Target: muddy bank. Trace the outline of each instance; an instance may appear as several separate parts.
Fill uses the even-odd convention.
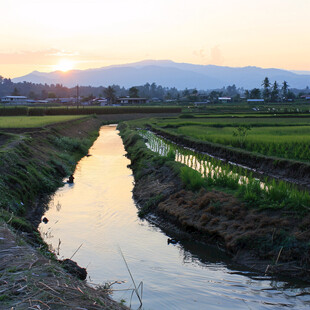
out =
[[[309,225],[310,221],[310,214],[297,214],[294,210],[280,209],[261,210],[249,204],[245,204],[231,194],[209,188],[203,188],[196,192],[186,190],[180,178],[179,169],[181,164],[169,160],[169,158],[156,155],[146,148],[143,139],[133,132],[125,125],[119,126],[126,150],[131,161],[131,165],[135,178],[135,187],[133,193],[140,209],[139,214],[144,217],[154,213],[160,220],[160,227],[173,224],[176,229],[184,232],[192,238],[216,245],[231,255],[236,262],[265,273],[292,276],[310,282],[309,259],[310,250],[308,242],[310,235]]]
[[[87,154],[89,148],[98,135],[98,131],[103,120],[99,117],[89,117],[42,128],[38,128],[20,133],[11,133],[13,138],[2,147],[0,155],[0,267],[2,276],[0,284],[1,290],[0,301],[2,309],[25,309],[29,307],[41,309],[78,309],[82,308],[93,309],[127,309],[110,299],[105,288],[96,290],[85,283],[69,273],[79,273],[83,270],[70,262],[59,263],[53,254],[49,252],[36,229],[41,220],[45,205],[43,200],[48,200],[48,195],[53,193],[57,188],[63,184],[63,178],[72,173],[78,160]]]
[[[227,161],[248,167],[255,170],[256,172],[261,173],[297,184],[310,189],[310,165],[306,163],[290,160],[283,159],[264,156],[259,154],[255,154],[250,152],[236,149],[213,143],[200,141],[181,135],[172,134],[153,126],[150,129],[157,134],[174,142],[185,147],[187,147],[199,152],[204,152]]]

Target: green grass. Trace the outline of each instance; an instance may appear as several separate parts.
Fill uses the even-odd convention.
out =
[[[310,109],[310,102],[306,101],[298,100],[292,103],[277,103],[249,104],[245,102],[232,103],[226,104],[221,103],[219,104],[209,104],[200,106],[196,106],[192,103],[182,103],[183,108],[183,112],[187,113],[188,112],[215,114],[219,114],[240,113],[256,114],[261,113],[270,113],[268,114],[283,113],[297,114],[304,113],[309,113]]]
[[[193,191],[199,190],[205,183],[205,181],[202,176],[199,172],[192,169],[186,166],[182,166],[180,170],[180,174],[182,181],[186,186],[189,189]]]
[[[191,137],[203,141],[207,141],[211,142],[239,148],[269,156],[275,156],[289,159],[293,159],[306,161],[310,161],[310,126],[295,126],[289,127],[285,126],[277,127],[262,127],[252,128],[249,132],[247,137],[243,145],[240,145],[239,139],[233,135],[236,127],[227,127],[219,128],[200,126],[183,126],[173,130],[171,130],[175,133]]]
[[[48,125],[55,123],[67,121],[77,119],[82,117],[84,116],[77,116],[73,115],[67,116],[68,115],[64,115],[60,116],[16,116],[0,117],[0,128],[33,128],[40,127]]]
[[[272,117],[268,117],[256,115],[256,117],[248,117],[230,116],[228,117],[224,115],[215,115],[211,116],[197,117],[188,119],[176,118],[170,118],[153,120],[153,122],[156,121],[157,126],[171,128],[175,127],[177,128],[181,126],[195,125],[217,127],[230,127],[242,125],[250,125],[253,127],[276,126],[297,126],[306,125],[310,126],[310,117]]]
[[[170,133],[188,137],[196,140],[210,142],[232,147],[238,148],[268,156],[273,156],[281,158],[297,160],[308,162],[310,161],[310,117],[294,117],[290,118],[284,117],[257,117],[253,118],[245,117],[221,117],[217,118],[213,117],[189,119],[179,118],[155,119],[148,121],[151,125],[161,128]],[[248,126],[251,128],[247,133],[246,138],[241,141],[240,137],[234,134],[238,127]]]

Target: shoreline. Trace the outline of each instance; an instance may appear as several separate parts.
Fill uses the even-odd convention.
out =
[[[30,306],[39,306],[43,309],[74,309],[80,307],[90,309],[99,309],[106,308],[119,310],[128,308],[116,301],[112,300],[106,288],[100,287],[94,288],[78,278],[85,278],[87,271],[72,261],[59,261],[48,249],[37,230],[45,208],[44,201],[48,200],[49,195],[62,185],[62,179],[72,173],[78,160],[87,154],[89,148],[97,137],[101,126],[105,120],[98,117],[87,117],[72,121],[54,124],[41,128],[35,128],[23,132],[19,129],[15,139],[7,145],[0,155],[1,164],[0,201],[0,251],[4,253],[0,257],[0,268],[2,275],[1,307],[13,309],[24,309]],[[18,139],[19,135],[24,135],[22,141]]]
[[[307,230],[310,214],[301,217],[293,211],[283,209],[271,210],[273,209],[261,210],[243,202],[234,196],[232,192],[211,188],[203,188],[195,192],[186,189],[181,180],[179,172],[181,165],[161,156],[156,155],[146,148],[142,137],[129,128],[126,123],[119,126],[128,157],[132,162],[131,166],[135,179],[135,186],[133,192],[134,197],[139,207],[139,216],[147,218],[151,213],[159,218],[159,227],[172,226],[188,235],[195,240],[199,240],[208,244],[220,246],[234,261],[251,269],[270,275],[279,275],[292,276],[303,281],[310,282],[310,275],[308,258],[309,248],[307,244],[310,236],[310,231]]]
[[[95,288],[77,277],[80,270],[85,276],[84,269],[72,261],[66,262],[59,261],[44,242],[37,230],[38,226],[42,219],[49,196],[63,185],[63,179],[73,173],[77,162],[88,153],[90,147],[98,136],[100,127],[104,125],[128,120],[161,116],[163,113],[133,113],[131,114],[112,114],[93,116],[88,116],[68,121],[51,124],[43,127],[27,128],[0,128],[0,135],[0,201],[0,249],[4,254],[0,256],[0,268],[3,280],[0,284],[4,289],[0,297],[1,306],[11,309],[23,309],[27,307],[36,305],[42,309],[72,309],[82,307],[89,309],[99,309],[106,308],[118,310],[129,309],[124,305],[110,298],[109,289],[100,286]]]

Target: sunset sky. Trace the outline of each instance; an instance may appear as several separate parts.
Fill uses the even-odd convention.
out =
[[[0,0],[1,6],[0,31],[0,75],[11,78],[27,74],[34,70],[43,71],[96,68],[108,65],[128,63],[148,59],[168,59],[178,62],[186,62],[198,64],[213,64],[237,67],[250,65],[264,67],[273,67],[294,70],[310,70],[310,27],[309,22],[310,0],[189,0],[131,0],[52,0]]]

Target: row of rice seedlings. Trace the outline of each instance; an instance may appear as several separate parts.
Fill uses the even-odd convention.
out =
[[[309,161],[310,157],[310,149],[308,141],[302,142],[296,142],[290,141],[292,142],[273,143],[269,142],[263,143],[246,143],[245,147],[249,150],[267,155],[273,156],[277,156],[287,158],[291,158],[299,160],[304,160]]]
[[[139,133],[147,140],[146,144],[148,148],[162,156],[166,156],[173,157],[177,161],[197,171],[201,174],[207,185],[212,186],[217,186],[229,188],[234,190],[238,190],[238,195],[249,202],[256,203],[264,201],[270,203],[265,207],[292,207],[296,209],[310,209],[310,196],[308,191],[301,191],[293,185],[283,181],[269,180],[267,177],[263,182],[253,176],[253,173],[239,166],[232,166],[217,159],[200,153],[196,153],[189,149],[183,148],[170,142],[158,137],[149,131],[143,131]],[[187,180],[190,175],[186,172],[187,177],[183,179]],[[183,175],[186,173],[183,170]]]
[[[296,141],[293,136],[285,136],[286,141],[275,142],[267,141],[252,141],[249,139],[241,145],[239,140],[232,137],[215,137],[217,138],[203,134],[201,135],[195,135],[202,140],[206,140],[215,143],[226,145],[230,145],[237,148],[241,148],[245,150],[262,154],[268,156],[274,156],[291,159],[302,160],[309,161],[310,157],[310,153],[309,140],[307,136],[304,137],[304,141]],[[270,139],[267,134],[265,138]],[[285,138],[281,137],[282,141]]]

